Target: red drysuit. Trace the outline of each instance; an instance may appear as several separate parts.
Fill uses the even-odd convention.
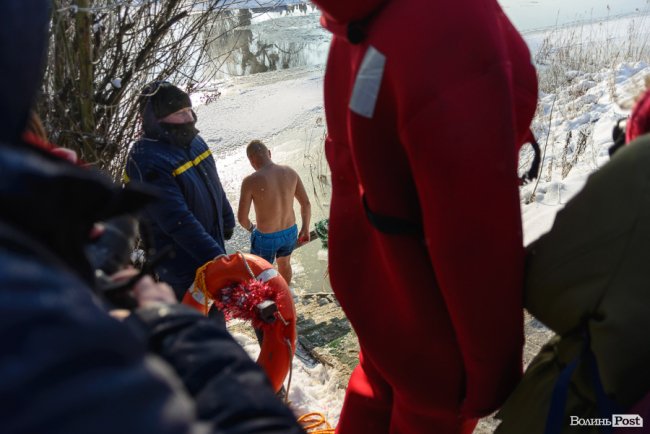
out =
[[[325,79],[325,105],[328,129],[326,154],[332,172],[333,194],[331,205],[329,244],[331,282],[338,299],[358,335],[361,348],[360,364],[350,381],[338,431],[347,434],[384,432],[441,434],[472,431],[476,417],[487,415],[501,404],[521,375],[523,251],[517,175],[517,157],[536,106],[538,82],[527,47],[494,0],[356,0],[313,0],[322,8],[324,25],[334,33]],[[383,232],[370,222],[363,201],[377,219],[397,218],[410,223],[393,235]],[[420,224],[424,235],[416,234]]]

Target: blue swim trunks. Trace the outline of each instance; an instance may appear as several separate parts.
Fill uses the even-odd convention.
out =
[[[256,228],[252,230],[251,239],[251,253],[261,257],[272,264],[276,257],[290,256],[296,245],[298,232],[296,224],[286,229],[272,233],[265,233],[259,232]]]

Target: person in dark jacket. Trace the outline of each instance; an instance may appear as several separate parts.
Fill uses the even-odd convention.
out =
[[[40,81],[49,27],[49,2],[45,0],[0,0],[0,79],[9,85],[0,86],[0,347],[0,431],[5,434],[31,433],[70,434],[154,433],[161,434],[216,433],[302,433],[292,414],[275,396],[263,372],[248,356],[223,327],[189,308],[176,304],[170,288],[144,277],[133,290],[140,305],[125,324],[110,317],[99,298],[91,291],[94,274],[84,254],[84,246],[94,222],[131,210],[144,198],[132,188],[121,189],[95,170],[81,168],[41,148],[24,143],[21,137]]]
[[[156,252],[170,245],[175,254],[161,263],[156,270],[160,279],[173,287],[177,296],[180,300],[193,282],[197,268],[217,256],[225,253],[224,240],[231,238],[235,224],[233,211],[221,184],[214,159],[210,150],[195,128],[196,118],[189,95],[170,83],[164,82],[153,82],[143,89],[140,103],[144,135],[131,149],[126,168],[127,180],[137,180],[156,187],[161,191],[162,200],[151,206],[145,211],[145,219],[152,232],[151,236]]]

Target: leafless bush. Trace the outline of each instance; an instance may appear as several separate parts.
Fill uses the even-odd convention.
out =
[[[325,137],[324,127],[322,117],[317,117],[313,126],[306,131],[305,149],[303,156],[303,166],[309,170],[310,180],[313,194],[317,205],[323,210],[323,204],[328,202],[327,197],[330,191],[330,185],[328,177],[329,171],[325,155],[324,147]],[[311,147],[315,144],[315,148]]]
[[[568,131],[564,148],[562,149],[561,168],[561,175],[562,179],[566,178],[573,167],[578,163],[578,158],[586,151],[588,140],[591,136],[593,131],[593,126],[589,124],[581,127],[578,131],[577,138],[574,139],[573,131]]]
[[[77,151],[83,159],[105,170],[115,177],[120,175],[129,145],[139,132],[138,111],[138,94],[145,84],[154,80],[167,80],[189,91],[201,91],[217,72],[224,61],[210,55],[210,44],[237,28],[237,11],[224,9],[220,0],[54,0],[51,46],[43,88],[42,96],[38,102],[38,110],[44,120],[53,142]],[[218,97],[219,92],[213,88],[206,98],[211,99]],[[233,0],[230,7],[238,2]]]

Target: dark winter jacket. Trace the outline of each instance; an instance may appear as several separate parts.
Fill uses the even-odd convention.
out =
[[[636,413],[629,408],[650,392],[650,347],[647,342],[650,325],[650,268],[648,264],[650,228],[650,135],[645,134],[620,149],[609,162],[590,176],[582,190],[557,214],[552,229],[528,247],[525,293],[525,305],[529,312],[558,334],[543,347],[529,366],[523,379],[500,411],[499,416],[504,421],[497,431],[501,434],[521,433],[544,434],[551,401],[559,402],[555,386],[568,372],[565,367],[575,362],[575,370],[566,381],[570,380],[564,409],[567,421],[570,414],[585,418],[611,417],[600,412],[593,365],[584,351],[587,333],[590,339],[589,348],[595,359],[598,377],[607,396],[614,401],[619,413]],[[598,427],[576,429],[565,422],[562,427],[562,433],[601,433]],[[642,409],[648,413],[647,402]]]
[[[203,433],[301,433],[291,412],[277,400],[262,370],[248,357],[223,327],[196,312],[177,305],[138,312],[134,318],[141,335],[110,317],[89,287],[94,275],[82,251],[93,223],[132,209],[144,199],[131,189],[123,190],[97,172],[80,168],[18,141],[40,82],[50,26],[48,0],[0,0],[0,80],[7,85],[0,86],[0,404],[0,431],[4,434]]]
[[[126,325],[110,318],[88,285],[92,274],[83,256],[83,242],[93,222],[130,208],[142,198],[135,193],[123,191],[98,174],[21,145],[0,144],[0,340],[2,347],[0,363],[0,430],[4,433],[95,433],[188,433],[193,432],[244,433],[301,433],[291,412],[277,400],[264,374],[221,325],[180,304],[136,312],[133,322],[138,325],[139,336]]]
[[[225,252],[223,235],[232,231],[235,225],[234,214],[221,185],[214,159],[206,143],[198,136],[186,147],[175,144],[163,136],[153,140],[149,134],[134,145],[127,161],[126,172],[128,179],[140,181],[158,188],[161,194],[161,199],[146,209],[146,219],[152,232],[154,247],[159,251],[167,246],[173,247],[175,255],[162,263],[156,270],[161,279],[171,284],[180,298],[193,281],[196,269],[208,261]]]

